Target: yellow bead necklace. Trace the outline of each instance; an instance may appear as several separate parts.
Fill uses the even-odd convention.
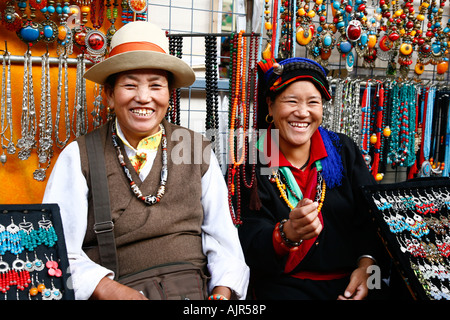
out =
[[[286,191],[286,185],[281,182],[277,171],[273,170],[272,173],[276,183],[277,187],[280,192],[280,196],[286,203],[291,210],[295,208],[291,202],[289,200]],[[326,188],[326,184],[322,177],[322,185],[320,198],[318,201],[319,204],[317,209],[319,213],[320,212],[323,206],[324,200],[325,200]]]

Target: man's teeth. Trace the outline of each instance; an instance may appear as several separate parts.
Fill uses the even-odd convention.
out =
[[[308,123],[292,123],[291,121],[290,125],[294,127],[303,128],[304,128],[308,127]]]
[[[137,115],[142,116],[150,116],[154,111],[150,109],[133,109],[130,111]]]

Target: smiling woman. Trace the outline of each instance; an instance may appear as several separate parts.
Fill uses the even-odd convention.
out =
[[[133,70],[121,72],[113,77],[114,82],[106,80],[105,91],[110,110],[114,112],[123,134],[130,144],[135,148],[142,139],[160,131],[159,126],[166,114],[169,104],[169,100],[170,96],[168,74],[166,70],[152,69],[146,69],[142,70]]]
[[[295,166],[300,167],[304,165],[309,158],[310,142],[312,136],[319,126],[322,120],[322,113],[323,111],[321,94],[311,82],[300,80],[291,84],[281,93],[274,98],[268,98],[267,102],[268,106],[268,114],[273,117],[273,124],[280,132],[279,147],[288,161],[289,161]]]
[[[63,224],[70,227],[64,229],[76,299],[205,299],[211,293],[215,297],[245,299],[250,272],[244,260],[237,233],[229,216],[227,189],[221,170],[208,141],[199,134],[166,121],[165,117],[169,104],[169,97],[172,89],[191,85],[195,79],[194,71],[182,60],[169,54],[167,37],[161,29],[149,22],[132,22],[117,30],[111,41],[111,52],[109,58],[91,67],[84,75],[87,79],[104,85],[108,104],[115,116],[103,126],[69,144],[60,155],[47,184],[43,202],[59,203]],[[200,161],[177,162],[170,155],[180,149],[191,158],[196,154],[204,155]],[[189,139],[178,139],[180,129]],[[107,215],[99,222],[97,218],[102,211]],[[171,279],[178,284],[170,286]]]
[[[323,112],[322,100],[331,100],[325,69],[314,61],[302,58],[292,58],[281,61],[267,60],[259,61],[258,106],[258,129],[268,129],[266,134],[261,136],[257,144],[260,154],[256,159],[262,159],[254,169],[258,188],[256,192],[240,185],[242,226],[238,229],[244,254],[254,276],[251,283],[252,291],[256,299],[321,299],[325,300],[344,299],[364,299],[368,294],[366,268],[375,262],[374,258],[382,247],[369,218],[368,209],[359,188],[374,182],[355,143],[346,136],[326,130],[321,127]]]

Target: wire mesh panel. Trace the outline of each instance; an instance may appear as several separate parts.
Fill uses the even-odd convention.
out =
[[[196,74],[196,81],[191,87],[181,90],[179,103],[180,113],[180,125],[187,127],[198,132],[205,133],[206,103],[207,97],[205,75],[206,70],[205,63],[205,36],[215,35],[217,48],[218,82],[219,144],[221,146],[217,151],[220,163],[226,162],[226,149],[228,117],[228,93],[229,87],[227,66],[229,62],[229,35],[245,29],[247,21],[247,12],[245,1],[229,0],[190,0],[174,1],[161,0],[148,2],[148,20],[158,25],[170,35],[181,35],[182,41],[181,58],[193,68]]]

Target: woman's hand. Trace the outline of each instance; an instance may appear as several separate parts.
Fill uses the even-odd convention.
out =
[[[289,219],[284,225],[283,231],[288,239],[294,242],[297,242],[301,240],[305,240],[313,238],[319,235],[322,229],[322,224],[319,218],[319,213],[317,209],[319,203],[315,202],[314,203],[311,199],[303,198],[297,205],[294,209],[290,212]]]
[[[107,277],[104,277],[99,283],[93,293],[90,299],[97,300],[148,300],[145,296],[136,290],[122,284]]]
[[[375,262],[369,258],[362,258],[359,263],[358,268],[353,271],[350,278],[350,282],[345,291],[343,295],[338,295],[338,300],[361,300],[366,298],[368,294],[368,289],[367,282],[369,275],[367,272],[367,268]]]

